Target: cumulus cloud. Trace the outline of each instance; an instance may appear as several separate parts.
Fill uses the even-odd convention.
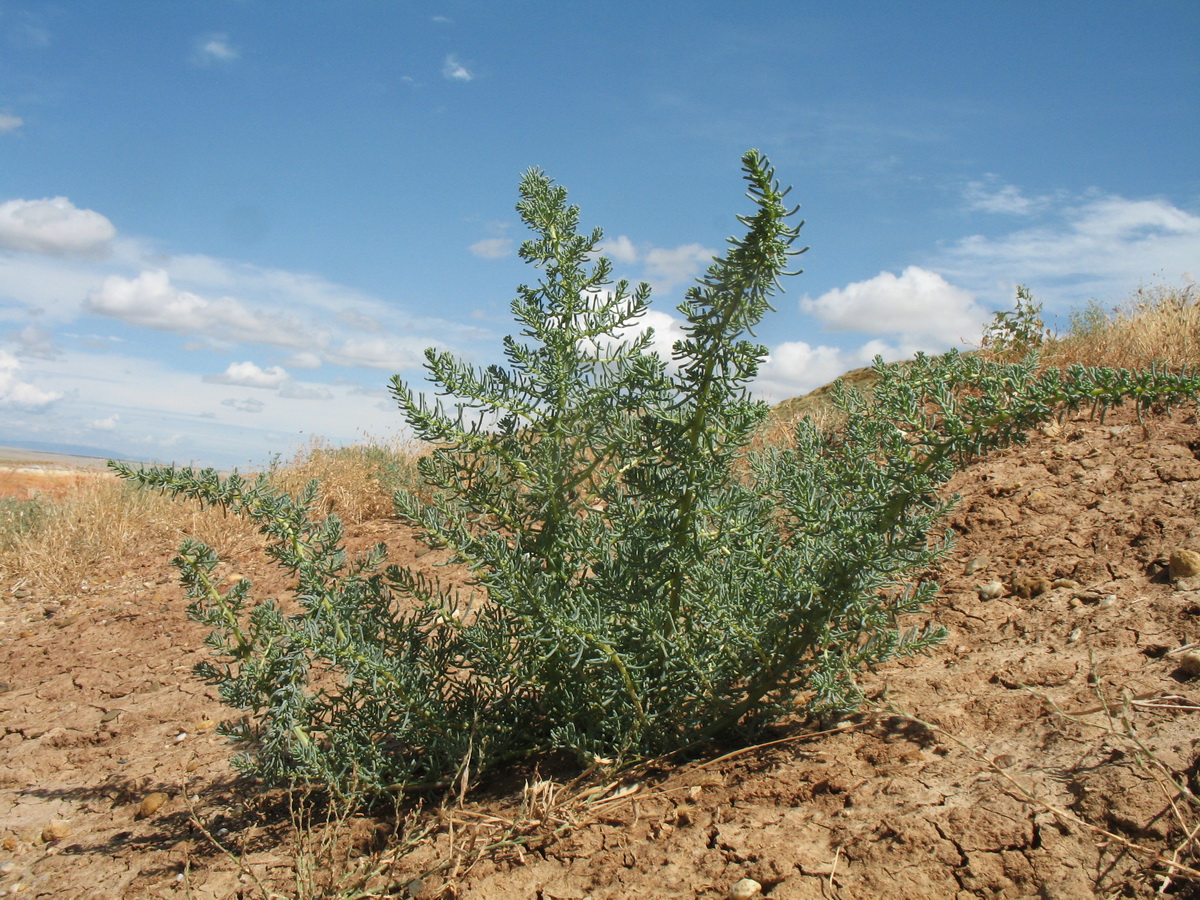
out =
[[[506,238],[487,238],[470,245],[468,249],[475,256],[486,259],[494,259],[506,257],[512,252],[513,240]]]
[[[772,349],[768,358],[761,366],[756,384],[757,392],[772,403],[800,395],[829,382],[850,370],[859,367],[861,354],[825,345],[814,346],[804,341],[783,342]]]
[[[90,293],[84,306],[89,312],[113,317],[133,325],[181,334],[200,334],[211,339],[233,343],[259,343],[287,347],[303,347],[312,341],[311,335],[294,320],[281,315],[256,313],[234,298],[224,297],[211,300],[173,286],[165,270],[144,271],[133,280],[117,275],[109,275],[99,288]]]
[[[0,134],[13,132],[19,129],[24,123],[20,117],[6,113],[0,113]]]
[[[254,363],[249,361],[231,363],[223,373],[207,375],[203,378],[204,382],[277,390],[292,378],[288,372],[279,366],[272,366],[266,369],[261,368]]]
[[[88,428],[92,430],[108,432],[114,431],[120,418],[119,414],[114,413],[102,419],[93,420],[88,424]]]
[[[104,256],[117,230],[105,216],[91,210],[79,209],[65,196],[35,200],[14,199],[0,205],[0,247],[52,256],[94,258]]]
[[[653,334],[649,350],[665,361],[672,362],[674,344],[685,337],[683,330],[683,320],[677,317],[661,311],[651,309],[647,311],[635,326],[618,335],[622,339],[632,339],[649,329],[653,329]]]
[[[442,69],[442,74],[446,79],[454,81],[467,82],[473,80],[474,74],[463,64],[458,59],[456,55],[450,54],[445,58]]]
[[[830,291],[815,299],[806,296],[801,302],[801,308],[819,319],[827,328],[837,331],[856,331],[875,335],[892,334],[925,341],[944,347],[976,338],[988,315],[976,302],[972,293],[949,283],[940,274],[915,266],[909,266],[898,276],[886,271],[873,278]]]
[[[199,36],[193,41],[192,62],[198,65],[229,64],[240,58],[240,51],[229,42],[228,34],[215,32]]]
[[[36,410],[46,407],[62,397],[61,393],[43,390],[20,379],[19,374],[21,367],[20,363],[12,354],[0,349],[0,407],[15,407],[28,410]]]

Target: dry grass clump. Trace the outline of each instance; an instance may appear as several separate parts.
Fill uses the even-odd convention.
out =
[[[416,466],[421,452],[414,444],[400,442],[382,442],[372,439],[356,445],[336,447],[323,439],[314,437],[290,462],[273,464],[268,474],[273,485],[296,495],[314,478],[320,482],[318,497],[320,511],[325,514],[336,514],[345,523],[358,523],[392,516],[394,512],[393,495],[401,488],[416,489],[421,481]]]
[[[57,496],[41,493],[27,499],[0,499],[0,579],[48,594],[69,593],[120,561],[142,553],[160,559],[172,555],[187,535],[211,545],[223,559],[256,553],[263,541],[251,521],[140,490],[103,472],[74,478]],[[319,513],[334,513],[351,524],[394,515],[392,495],[401,486],[415,486],[419,480],[416,469],[417,453],[412,447],[371,442],[348,447],[334,447],[316,438],[290,462],[272,464],[267,475],[278,488],[297,493],[313,478],[320,480]]]
[[[57,499],[40,496],[27,500],[0,501],[0,578],[48,593],[70,593],[114,563],[147,552],[158,558],[175,550],[185,536],[193,536],[213,546],[225,557],[256,549],[262,541],[253,525],[214,509],[204,510],[147,492],[140,491],[106,473],[80,479],[74,487]]]
[[[1179,287],[1163,285],[1140,289],[1123,305],[1107,310],[1095,301],[1071,314],[1067,334],[1048,343],[1043,352],[1043,360],[1047,365],[1060,366],[1075,364],[1136,369],[1144,369],[1154,365],[1176,370],[1200,364],[1200,295],[1196,283]]]

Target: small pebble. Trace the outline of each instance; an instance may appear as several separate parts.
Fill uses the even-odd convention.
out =
[[[1192,677],[1200,676],[1200,652],[1193,650],[1180,654],[1177,659],[1179,667],[1183,672]]]
[[[52,819],[45,824],[41,833],[41,838],[45,843],[49,843],[66,838],[72,833],[69,823],[63,820],[56,819]]]
[[[743,878],[732,885],[728,893],[729,900],[750,900],[760,894],[762,885],[754,879],[747,878]]]
[[[967,562],[964,568],[964,574],[969,576],[974,574],[985,567],[990,560],[988,556],[984,555],[978,555]]]
[[[1116,601],[1115,595],[1110,594],[1100,599],[1098,604],[1100,608],[1108,608],[1114,605]]]
[[[162,807],[169,798],[167,794],[163,792],[153,792],[145,797],[139,806],[137,813],[137,818],[142,819],[150,817]]]
[[[0,875],[6,875],[11,873],[14,869],[14,864],[10,861],[6,861],[2,864],[0,864]]]
[[[209,719],[202,719],[197,722],[194,727],[194,730],[199,733],[210,731],[216,727],[216,721]]]
[[[976,588],[979,598],[984,601],[991,600],[1001,597],[1004,593],[1004,585],[997,579]]]
[[[1200,575],[1200,553],[1189,549],[1181,548],[1171,552],[1169,559],[1169,571],[1172,579],[1188,578]]]
[[[174,739],[176,743],[181,742],[188,737],[188,732],[179,732]]]

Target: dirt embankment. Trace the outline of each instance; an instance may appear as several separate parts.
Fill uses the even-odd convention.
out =
[[[1141,425],[1127,412],[1100,423],[1074,419],[1034,436],[1029,446],[991,455],[953,481],[963,500],[951,521],[958,545],[940,575],[942,591],[931,614],[950,629],[949,640],[930,654],[890,665],[865,679],[876,707],[825,735],[806,736],[800,724],[780,726],[776,743],[729,756],[641,769],[607,795],[514,783],[444,812],[427,837],[386,873],[398,896],[560,900],[615,898],[722,898],[739,878],[754,878],[772,900],[811,898],[1052,898],[1197,896],[1186,880],[1160,881],[1148,851],[1170,858],[1200,814],[1173,794],[1167,775],[1195,788],[1200,695],[1184,648],[1200,638],[1200,581],[1173,579],[1164,564],[1176,549],[1200,550],[1200,431],[1193,413]],[[174,548],[162,546],[116,562],[71,596],[36,596],[12,584],[0,589],[0,889],[64,898],[257,896],[247,872],[286,887],[297,858],[286,821],[234,779],[213,722],[224,715],[212,692],[188,674],[202,648],[202,631],[184,618],[185,603],[166,563]],[[421,566],[435,562],[390,522],[359,527],[356,542],[387,539],[397,557]],[[286,587],[256,559],[238,559],[222,571],[251,576],[265,597]],[[368,854],[378,823],[359,819],[355,851]],[[490,840],[504,845],[489,856],[471,851]],[[228,849],[218,852],[196,823]]]

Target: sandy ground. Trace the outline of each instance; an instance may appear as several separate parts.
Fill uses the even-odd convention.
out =
[[[890,664],[866,679],[873,707],[822,735],[803,721],[782,723],[767,746],[642,767],[618,780],[567,784],[575,773],[520,771],[429,814],[408,852],[372,856],[395,817],[347,821],[344,863],[325,853],[321,878],[377,860],[383,866],[369,896],[561,900],[613,898],[724,898],[738,879],[753,878],[771,900],[814,898],[1055,898],[1200,896],[1187,880],[1165,880],[1153,854],[1170,859],[1200,817],[1169,781],[1196,789],[1200,690],[1185,650],[1200,637],[1200,581],[1173,578],[1166,561],[1179,549],[1200,550],[1200,431],[1193,412],[1141,425],[1124,413],[1102,423],[1078,419],[1036,435],[1027,447],[990,455],[950,485],[963,498],[951,521],[958,545],[938,576],[943,587],[930,614],[950,629],[948,641],[928,655]],[[292,830],[286,804],[237,779],[213,724],[227,713],[189,670],[202,656],[203,631],[184,617],[185,600],[167,563],[169,548],[150,547],[91,575],[85,590],[47,597],[0,583],[0,891],[59,898],[263,897],[254,880],[290,896],[302,895],[307,841]],[[355,529],[355,544],[385,539],[396,558],[424,568],[434,562],[396,523],[378,520]],[[233,559],[220,571],[250,576],[262,597],[287,588],[259,559]],[[997,596],[986,600],[977,588],[995,582]],[[1195,865],[1196,853],[1186,848],[1178,859]]]

